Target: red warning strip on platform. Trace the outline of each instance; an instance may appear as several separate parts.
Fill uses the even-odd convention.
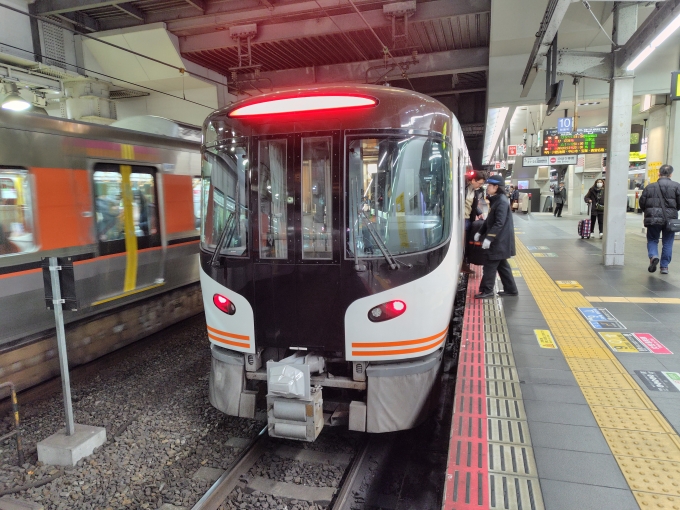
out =
[[[463,324],[457,375],[451,436],[443,510],[489,509],[488,468],[488,458],[486,391],[484,322],[484,309],[483,300],[474,298],[481,276],[481,268],[468,278],[467,298]]]

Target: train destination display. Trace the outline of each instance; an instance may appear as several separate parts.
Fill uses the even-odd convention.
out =
[[[590,154],[595,153],[605,153],[607,149],[608,133],[608,128],[606,127],[598,127],[582,128],[578,129],[576,133],[566,134],[560,134],[554,129],[544,130],[543,135],[542,155]]]

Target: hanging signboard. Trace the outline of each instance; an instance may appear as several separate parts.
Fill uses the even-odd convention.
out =
[[[526,167],[560,165],[573,165],[577,163],[577,155],[561,155],[559,156],[549,156],[523,157],[523,166]]]
[[[570,117],[566,117],[562,118],[558,118],[557,129],[558,134],[562,135],[563,134],[571,134],[573,129],[573,119]]]
[[[516,156],[517,154],[517,145],[508,145],[507,150],[508,157],[509,156]]]
[[[542,155],[549,155],[582,154],[601,153],[605,153],[607,149],[608,135],[608,129],[605,125],[604,127],[594,127],[579,129],[574,133],[570,134],[559,134],[556,129],[544,130],[543,136]]]

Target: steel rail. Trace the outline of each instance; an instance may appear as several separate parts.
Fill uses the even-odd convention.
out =
[[[354,501],[352,497],[352,490],[363,465],[369,450],[370,440],[367,439],[355,456],[341,484],[341,488],[335,495],[327,510],[350,510],[351,506]]]

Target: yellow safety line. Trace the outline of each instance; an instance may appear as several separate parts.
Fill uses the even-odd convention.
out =
[[[585,296],[585,299],[591,302],[614,303],[624,303],[647,304],[680,304],[680,298],[661,298],[639,297],[629,297],[607,296]]]
[[[516,238],[518,263],[530,290],[567,361],[620,468],[641,508],[680,509],[680,437],[610,350],[605,346],[578,311],[576,307],[589,307],[592,303],[578,292],[561,290],[522,243]]]
[[[95,306],[114,301],[132,295],[147,291],[156,288],[160,287],[165,285],[165,283],[159,283],[143,287],[107,298],[95,302],[90,306]]]
[[[124,225],[126,256],[126,268],[124,284],[124,292],[128,292],[136,289],[137,271],[137,240],[135,232],[133,212],[133,196],[130,177],[131,177],[131,166],[127,165],[121,165],[120,168],[122,179],[122,197],[124,208]]]

